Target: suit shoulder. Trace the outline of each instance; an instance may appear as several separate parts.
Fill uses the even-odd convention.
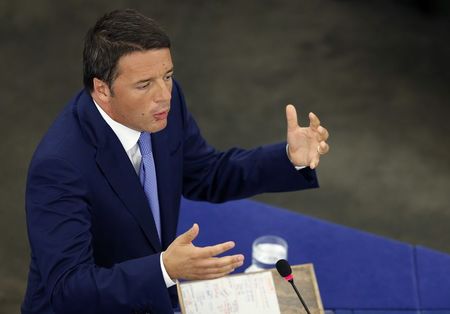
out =
[[[74,99],[68,103],[58,115],[40,141],[33,155],[32,160],[40,160],[52,158],[55,158],[63,160],[72,161],[83,152],[89,152],[91,147],[83,134],[78,120],[75,113],[75,108],[76,100]]]

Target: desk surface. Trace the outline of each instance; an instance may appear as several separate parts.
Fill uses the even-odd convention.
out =
[[[323,303],[326,309],[351,309],[353,314],[357,310],[376,310],[386,310],[406,312],[419,309],[436,310],[450,310],[450,256],[424,248],[414,246],[343,226],[338,225],[253,201],[245,200],[216,204],[183,200],[181,208],[180,222],[178,227],[179,233],[186,231],[195,221],[200,227],[200,233],[194,244],[201,246],[232,240],[236,242],[236,246],[230,253],[243,253],[246,259],[245,264],[236,272],[241,272],[251,264],[251,246],[254,239],[262,235],[273,234],[285,238],[288,242],[288,258],[291,264],[313,263],[315,268]]]

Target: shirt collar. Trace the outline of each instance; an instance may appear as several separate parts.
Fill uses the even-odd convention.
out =
[[[93,100],[93,101],[101,115],[105,121],[111,128],[114,132],[118,138],[125,150],[128,151],[135,146],[139,139],[141,133],[115,121]]]

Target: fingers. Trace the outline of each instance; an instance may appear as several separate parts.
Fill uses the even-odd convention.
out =
[[[198,235],[199,231],[199,227],[198,224],[194,223],[194,225],[189,230],[177,237],[176,241],[180,244],[188,244],[192,242]]]
[[[311,128],[316,129],[320,126],[320,122],[319,118],[313,113],[311,111],[309,114],[310,126]]]
[[[320,159],[320,155],[322,155],[328,153],[329,149],[329,145],[324,141],[320,142],[317,148],[317,154],[312,158],[309,166],[311,169],[315,169],[319,164]]]
[[[296,110],[294,106],[290,104],[286,106],[286,112],[287,126],[288,132],[291,131],[295,130],[298,126],[298,123]]]
[[[329,149],[329,145],[325,142],[324,141],[320,142],[318,147],[317,150],[320,155],[322,155],[328,153]]]
[[[319,126],[317,129],[318,132],[320,137],[320,141],[325,141],[329,138],[329,134],[327,129],[322,126]]]
[[[207,275],[208,274],[218,274],[226,272],[230,272],[234,271],[234,269],[239,267],[243,265],[244,256],[240,254],[236,255],[217,258],[213,258],[207,259],[202,261],[198,266],[202,267],[203,271],[203,274]]]
[[[202,261],[196,265],[196,271],[194,275],[193,273],[192,279],[210,279],[222,277],[232,272],[237,268],[243,265],[244,256],[239,254],[238,255],[222,257],[220,258],[210,258]]]
[[[316,157],[312,159],[309,166],[311,169],[315,169],[319,164],[319,159],[320,158]]]
[[[228,241],[230,242],[226,242],[212,246],[202,247],[197,247],[197,253],[199,257],[203,258],[207,258],[219,255],[231,249],[236,245],[233,241]]]

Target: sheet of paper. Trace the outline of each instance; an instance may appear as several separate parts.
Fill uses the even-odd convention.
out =
[[[242,275],[240,276],[231,276],[212,280],[184,283],[180,286],[183,297],[186,314],[209,314],[213,313],[224,314],[246,314],[250,313],[267,314],[279,314],[280,311],[273,279],[271,271]]]

